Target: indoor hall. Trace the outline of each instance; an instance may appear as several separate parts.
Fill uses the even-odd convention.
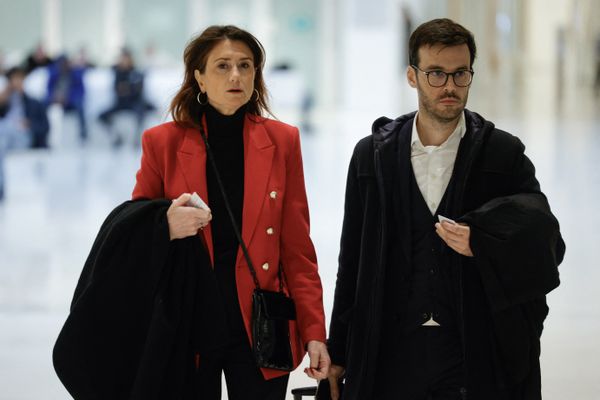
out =
[[[91,100],[86,104],[89,121],[87,142],[81,143],[76,118],[55,107],[48,110],[50,124],[49,149],[16,149],[5,154],[5,194],[0,206],[0,400],[70,399],[53,370],[50,350],[66,317],[77,279],[102,221],[115,206],[130,198],[140,160],[139,135],[131,115],[119,115],[114,123],[123,133],[123,143],[116,147],[95,117],[110,101],[110,68],[125,40],[139,55],[140,65],[153,65],[146,69],[146,95],[157,107],[145,117],[146,127],[168,119],[166,109],[181,77],[180,55],[188,38],[212,23],[234,23],[250,30],[264,43],[267,52],[266,83],[271,93],[274,114],[282,121],[300,126],[304,167],[311,221],[311,236],[315,244],[324,291],[325,315],[329,324],[337,266],[347,168],[356,141],[370,133],[372,121],[383,115],[393,118],[416,109],[416,92],[405,83],[406,31],[429,19],[443,16],[455,19],[473,32],[479,49],[468,107],[523,140],[542,187],[560,224],[567,251],[560,269],[561,285],[547,296],[550,309],[542,337],[542,387],[544,399],[594,400],[599,392],[600,351],[596,343],[600,330],[600,295],[595,287],[600,278],[594,249],[600,241],[594,195],[600,195],[600,174],[594,166],[600,149],[600,100],[597,76],[600,63],[600,11],[592,0],[413,1],[388,0],[285,1],[198,1],[148,2],[120,0],[87,3],[87,7],[103,19],[89,17],[83,4],[74,0],[0,1],[0,57],[7,66],[19,61],[42,37],[50,54],[73,53],[84,43],[96,66],[86,77]],[[43,99],[46,79],[43,72],[26,80],[26,90]],[[314,384],[302,372],[306,362],[292,374],[288,389]],[[30,17],[44,23],[25,32],[17,27]],[[153,64],[141,57],[150,43],[154,45]]]

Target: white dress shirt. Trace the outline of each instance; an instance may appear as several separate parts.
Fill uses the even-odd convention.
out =
[[[412,129],[411,144],[411,162],[412,166],[418,186],[433,216],[434,215],[445,192],[451,178],[460,142],[466,131],[465,117],[463,112],[455,129],[445,142],[438,146],[424,146],[421,141],[417,129],[417,122],[418,114],[415,116]]]

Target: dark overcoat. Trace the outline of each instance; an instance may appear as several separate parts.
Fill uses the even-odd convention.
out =
[[[450,263],[459,270],[459,325],[466,367],[469,398],[476,398],[488,388],[518,388],[525,400],[541,398],[539,365],[540,339],[544,320],[548,312],[545,295],[559,285],[558,267],[565,251],[558,224],[536,179],[534,166],[524,153],[524,146],[518,138],[500,130],[476,113],[465,110],[467,130],[462,140],[453,173],[454,183],[446,194],[450,218],[467,223],[471,228],[470,244],[475,257],[469,258],[452,252]],[[402,199],[408,197],[410,182],[410,147],[412,126],[415,112],[392,120],[382,117],[374,123],[372,135],[361,140],[356,146],[349,166],[338,271],[328,344],[333,363],[346,367],[346,385],[344,399],[369,400],[374,385],[379,351],[386,346],[381,342],[385,303],[390,298],[384,294],[391,264],[405,271],[411,262],[410,205]]]

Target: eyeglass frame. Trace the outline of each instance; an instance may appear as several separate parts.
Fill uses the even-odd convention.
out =
[[[426,75],[428,84],[432,87],[438,88],[445,86],[448,82],[449,76],[453,76],[452,77],[454,84],[458,87],[468,87],[472,84],[474,74],[474,70],[470,69],[461,69],[451,73],[446,72],[442,70],[437,69],[429,71],[425,71],[421,69],[415,65],[409,65],[413,68],[425,74]],[[436,86],[432,85],[430,81],[429,76],[432,72],[440,72],[445,74],[445,78],[444,82],[440,85]],[[458,73],[463,73],[465,72],[469,72],[471,76],[469,83],[463,86],[456,83],[455,76]]]

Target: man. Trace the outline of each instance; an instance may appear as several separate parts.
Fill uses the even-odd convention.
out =
[[[44,105],[40,102],[28,96],[24,90],[25,70],[13,66],[6,74],[8,84],[6,88],[0,92],[0,202],[4,196],[4,171],[3,167],[5,154],[12,149],[22,149],[30,147],[37,148],[48,148],[47,140],[49,129],[49,124]]]
[[[134,113],[136,120],[138,133],[141,135],[143,128],[144,119],[147,111],[155,110],[155,107],[146,101],[144,97],[144,73],[136,68],[132,54],[128,49],[124,48],[121,52],[117,65],[113,68],[115,76],[114,85],[115,101],[112,106],[100,114],[99,119],[104,125],[113,138],[113,147],[119,147],[123,141],[122,135],[113,129],[113,115],[121,111],[130,111]]]
[[[18,67],[13,67],[7,71],[6,75],[8,84],[2,95],[0,95],[0,130],[9,136],[13,147],[21,147],[44,148],[48,147],[47,139],[49,131],[49,124],[45,106],[39,101],[28,96],[24,91],[25,71]]]
[[[88,129],[85,108],[85,95],[86,91],[84,79],[86,71],[86,67],[82,65],[77,65],[70,60],[66,54],[63,54],[48,66],[48,75],[46,104],[49,106],[55,104],[61,106],[64,113],[75,113],[78,119],[80,144],[84,144],[87,140],[88,134]]]
[[[373,124],[373,134],[358,142],[349,166],[338,272],[328,345],[333,364],[329,379],[332,397],[338,399],[338,378],[345,377],[344,399],[428,399],[432,400],[467,399],[503,400],[540,399],[540,334],[548,310],[544,296],[559,284],[558,269],[565,249],[557,223],[535,177],[534,166],[524,154],[524,146],[516,137],[495,128],[492,123],[465,109],[477,50],[472,33],[449,19],[436,19],[420,25],[409,38],[408,83],[418,91],[419,110],[393,120],[381,117]]]

